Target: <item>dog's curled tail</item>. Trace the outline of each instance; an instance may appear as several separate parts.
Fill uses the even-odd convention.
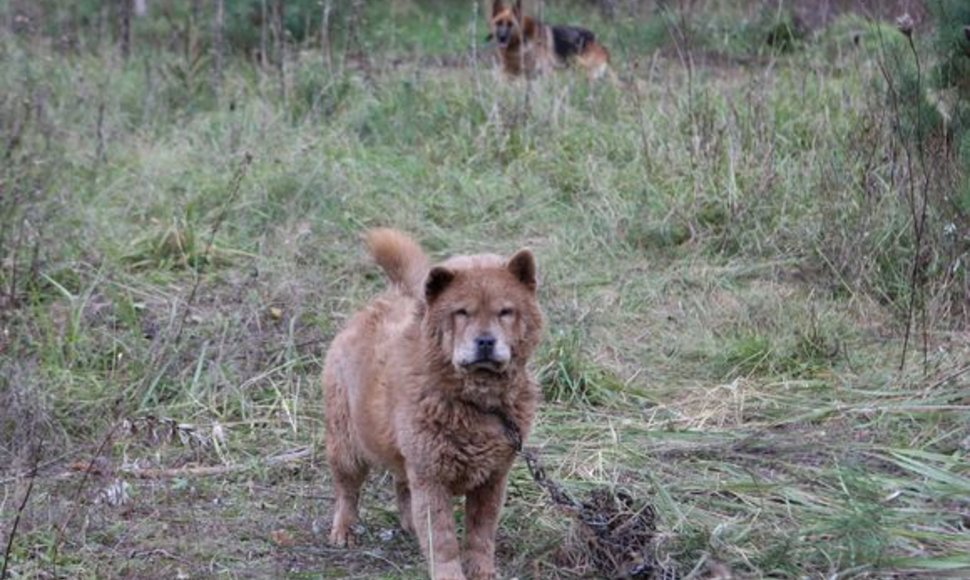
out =
[[[414,298],[420,299],[424,296],[423,286],[430,267],[430,260],[418,243],[405,233],[389,228],[378,228],[367,231],[366,238],[370,251],[376,263],[382,268],[393,283],[406,294]]]

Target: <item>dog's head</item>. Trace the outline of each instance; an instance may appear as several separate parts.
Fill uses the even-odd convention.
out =
[[[495,40],[501,48],[507,47],[513,39],[521,34],[520,30],[522,19],[522,0],[517,0],[513,6],[509,7],[505,6],[502,0],[495,0],[492,7],[492,17],[490,23],[491,31],[487,37],[488,41]]]
[[[537,281],[534,255],[528,250],[521,250],[507,260],[495,255],[464,256],[453,258],[431,269],[425,283],[425,327],[436,344],[439,356],[461,373],[505,374],[509,369],[523,366],[537,345],[542,325],[542,316],[536,299]]]

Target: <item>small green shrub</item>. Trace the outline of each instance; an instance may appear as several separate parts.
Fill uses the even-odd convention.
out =
[[[778,355],[769,338],[758,334],[748,334],[733,338],[724,348],[717,362],[717,367],[721,376],[728,378],[743,376],[762,376],[770,374],[776,371],[776,362]]]
[[[588,359],[583,346],[585,340],[579,331],[573,329],[559,332],[553,337],[549,338],[547,345],[539,358],[538,379],[546,400],[576,404],[597,405],[605,403],[613,395],[621,391],[623,386],[618,377],[607,369]]]
[[[691,238],[691,232],[689,227],[681,223],[672,223],[667,221],[659,222],[643,220],[632,220],[625,229],[625,239],[627,243],[636,248],[647,251],[673,248],[688,242]]]
[[[715,360],[716,374],[722,378],[780,376],[795,378],[809,377],[831,367],[840,350],[839,344],[814,316],[808,322],[796,326],[789,336],[771,338],[771,333],[751,331],[743,332],[728,339],[720,354]]]

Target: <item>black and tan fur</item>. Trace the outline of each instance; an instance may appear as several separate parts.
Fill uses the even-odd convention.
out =
[[[533,77],[574,63],[584,69],[591,80],[600,78],[608,72],[610,55],[607,49],[598,42],[593,32],[580,26],[562,25],[547,25],[529,16],[523,16],[522,0],[517,0],[513,6],[506,6],[502,0],[494,0],[488,40],[497,43],[501,68],[508,75],[514,77],[522,76]]]

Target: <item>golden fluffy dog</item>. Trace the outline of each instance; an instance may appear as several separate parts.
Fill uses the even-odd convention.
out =
[[[433,267],[419,245],[403,233],[380,228],[367,233],[371,254],[392,281],[392,287],[354,317],[332,343],[326,357],[323,375],[326,407],[326,448],[335,486],[336,502],[330,542],[339,546],[352,543],[361,486],[371,465],[386,468],[393,474],[402,527],[416,534],[434,579],[495,578],[494,543],[508,475],[519,444],[530,431],[539,398],[538,388],[525,367],[540,339],[543,319],[536,297],[537,282],[535,260],[530,250],[522,250],[507,259],[491,254],[453,257]],[[451,497],[465,496],[465,537],[464,558],[456,534]]]

